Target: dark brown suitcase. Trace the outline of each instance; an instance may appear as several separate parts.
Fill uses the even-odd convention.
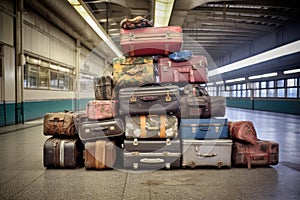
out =
[[[98,169],[113,168],[116,160],[116,150],[115,145],[114,143],[107,140],[99,140],[95,142],[89,142],[85,143],[84,157],[85,161],[84,164],[86,169]]]
[[[43,130],[44,135],[62,136],[73,137],[78,136],[75,125],[74,120],[74,116],[73,112],[65,111],[66,112],[47,113],[44,115],[44,119]]]
[[[177,114],[180,110],[180,102],[179,87],[174,85],[148,85],[144,87],[123,88],[119,92],[119,101],[120,109],[119,114],[126,115],[138,115],[161,114]]]
[[[278,164],[279,152],[279,145],[277,142],[269,141],[259,140],[255,145],[237,142],[236,141],[233,143],[232,156],[232,161],[233,165],[238,166],[247,166],[249,170],[250,168],[251,170],[251,166],[263,166],[274,165]]]
[[[95,99],[98,100],[111,100],[113,97],[113,81],[111,77],[109,76],[96,76],[94,79],[94,87]]]
[[[75,168],[83,165],[83,145],[79,139],[63,139],[52,137],[48,139],[47,139],[44,144],[43,155],[43,162],[45,167],[50,168]]]
[[[84,142],[92,141],[96,141],[96,140],[108,138],[113,137],[117,137],[122,136],[125,130],[124,125],[122,120],[118,118],[113,118],[115,119],[96,121],[90,121],[82,122],[79,126],[78,130],[80,139]]]

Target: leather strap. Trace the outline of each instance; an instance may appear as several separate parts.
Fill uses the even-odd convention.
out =
[[[97,169],[101,169],[105,168],[105,153],[106,141],[104,140],[98,140],[100,141],[96,141],[95,150],[95,168]]]
[[[166,124],[166,116],[164,115],[160,115],[160,138],[166,138],[166,128],[165,130]]]
[[[146,138],[146,116],[145,115],[141,115],[140,118],[140,138]]]

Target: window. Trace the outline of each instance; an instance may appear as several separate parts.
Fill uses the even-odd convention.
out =
[[[287,88],[287,97],[290,98],[297,98],[297,88]]]
[[[50,64],[49,62],[40,60],[38,59],[27,56],[26,60],[26,64],[24,68],[24,88],[29,88],[50,89],[73,90],[73,72],[71,69],[61,66]]]
[[[268,88],[274,88],[274,81],[268,81]]]
[[[266,89],[262,89],[260,95],[260,97],[267,97],[267,90]]]
[[[285,93],[284,95],[285,89],[277,89],[277,97],[285,97]]]
[[[85,75],[81,75],[80,78],[80,90],[83,91],[91,91],[95,88],[94,87],[93,77],[89,75],[83,74]]]
[[[266,88],[266,82],[265,81],[260,83],[261,84],[261,88]]]
[[[270,97],[275,97],[275,89],[268,89],[268,93],[267,96]]]
[[[297,79],[287,79],[287,87],[292,87],[297,86]]]
[[[277,83],[277,87],[284,87],[284,80],[278,80]]]

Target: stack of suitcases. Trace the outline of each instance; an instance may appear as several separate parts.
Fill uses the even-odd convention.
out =
[[[211,166],[216,167],[246,166],[250,169],[252,165],[263,166],[278,164],[278,143],[258,140],[253,124],[248,121],[229,122],[225,115],[225,96],[210,96],[204,87],[208,81],[207,67],[208,65],[206,57],[202,55],[193,55],[191,51],[181,51],[183,40],[181,27],[177,26],[157,27],[151,27],[151,23],[143,18],[139,17],[132,20],[125,19],[121,24],[120,37],[120,43],[125,56],[113,59],[113,76],[97,76],[94,80],[95,99],[87,103],[85,112],[75,114],[71,112],[47,113],[44,117],[44,134],[53,136],[44,143],[44,166],[48,168],[75,168],[82,165],[87,169],[103,169],[123,167],[127,169],[164,169]]]
[[[50,168],[76,168],[82,166],[83,162],[83,145],[81,141],[78,136],[78,133],[75,126],[74,115],[72,112],[66,111],[65,112],[53,113],[47,113],[44,117],[44,121],[43,132],[45,136],[52,136],[44,142],[43,155],[43,162],[45,167]]]

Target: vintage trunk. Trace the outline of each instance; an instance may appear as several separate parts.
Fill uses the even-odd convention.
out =
[[[96,76],[94,79],[94,87],[95,99],[98,100],[111,100],[113,97],[113,81],[111,77],[109,76]]]
[[[52,137],[46,140],[44,144],[43,153],[43,162],[45,167],[50,168],[75,168],[83,165],[83,145],[79,139],[63,139]]]
[[[138,115],[159,114],[177,114],[180,110],[180,102],[179,87],[174,85],[163,85],[165,86],[157,85],[149,85],[151,86],[140,87],[124,88],[120,90],[119,97],[120,108],[119,113],[123,115]]]
[[[78,136],[73,118],[74,116],[72,112],[58,112],[56,113],[47,113],[44,115],[44,119],[43,130],[44,135],[63,136],[72,137],[76,137]]]
[[[80,124],[78,130],[80,139],[84,142],[93,141],[101,139],[109,138],[114,137],[118,137],[122,136],[125,130],[124,125],[122,120],[118,118],[113,119],[97,121],[87,121]]]
[[[95,142],[89,142],[85,143],[84,157],[85,161],[84,164],[86,169],[98,169],[113,168],[116,160],[116,149],[114,143],[107,140],[99,140]]]
[[[224,166],[231,167],[232,140],[228,139],[213,139],[211,140],[182,140],[182,166],[184,167],[188,166],[193,168],[199,166],[216,166],[220,168]]]
[[[95,120],[104,119],[108,119],[113,118],[116,114],[117,108],[116,103],[117,105],[117,101],[115,100],[92,100],[88,102],[86,106],[86,111],[88,119]]]
[[[256,144],[255,145],[237,142],[236,141],[233,143],[232,158],[233,165],[238,166],[247,166],[249,170],[250,168],[251,170],[251,166],[261,166],[276,165],[278,164],[279,152],[279,144],[276,142],[270,141],[258,140]]]
[[[181,143],[179,139],[169,140],[171,139],[161,140],[140,140],[136,139],[132,140],[126,140],[125,138],[124,143],[124,152],[130,152],[134,151],[143,152],[180,152],[181,150]]]
[[[141,115],[139,116],[126,116],[125,119],[125,136],[127,139],[140,138],[176,138],[178,134],[178,121],[176,116],[170,115]]]
[[[153,55],[167,55],[173,52],[180,51],[183,42],[182,29],[180,26],[167,26],[163,27],[152,27],[133,29],[128,30],[124,29],[120,29],[120,44],[124,53],[130,56]]]
[[[145,84],[151,83],[155,83],[154,69],[153,58],[151,57],[118,57],[120,58],[115,58],[113,62],[113,83],[116,88],[133,87],[141,86]]]
[[[180,130],[180,134],[181,138],[186,139],[224,139],[229,138],[228,127],[228,122],[227,118],[210,118],[208,119],[181,119]]]
[[[166,168],[164,169],[179,168],[181,165],[181,153],[179,152],[173,153],[175,152],[140,152],[137,151],[133,152],[124,152],[124,162],[123,164],[124,168],[133,169],[137,170],[138,169],[159,169]]]
[[[181,83],[179,82],[188,83],[207,83],[208,81],[208,77],[207,60],[205,56],[198,55],[196,56],[192,56],[191,59],[187,60],[188,61],[177,62],[173,61],[169,58],[162,58],[158,60],[158,68],[160,80],[161,83]]]

